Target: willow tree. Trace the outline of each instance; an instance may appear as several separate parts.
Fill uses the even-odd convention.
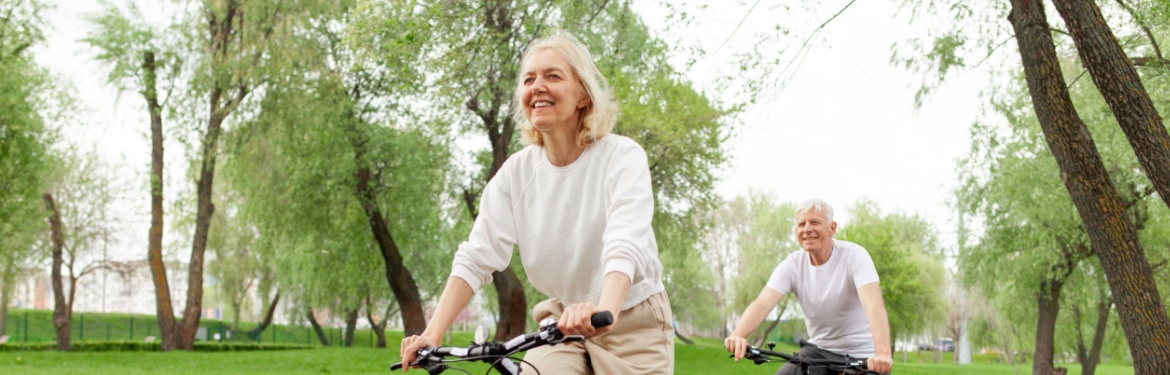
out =
[[[976,5],[968,3],[922,4],[926,8],[939,10],[955,17],[955,23],[930,43],[922,65],[941,81],[951,72],[960,71],[973,61],[996,61],[996,51],[1014,39],[1026,79],[1032,102],[1032,110],[1036,113],[1050,151],[1055,157],[1061,172],[1060,178],[1073,202],[1088,235],[1092,250],[1097,254],[1116,303],[1118,313],[1135,359],[1135,368],[1140,373],[1155,373],[1156,364],[1170,362],[1170,323],[1149,262],[1132,220],[1126,216],[1124,200],[1111,180],[1094,141],[1094,136],[1087,128],[1068,92],[1070,82],[1063,77],[1057,48],[1069,33],[1053,31],[1042,0]],[[1069,26],[1103,37],[1100,28],[1106,26],[1081,24]],[[1005,17],[1012,26],[1013,34],[1000,26]],[[1142,3],[1146,9],[1162,6],[1154,3]],[[1135,149],[1134,153],[1159,152],[1155,150]],[[1078,51],[1079,55],[1094,54],[1102,51]],[[1076,21],[1102,23],[1105,19],[1081,20]],[[1147,111],[1134,117],[1150,119]],[[971,35],[975,30],[982,30],[984,35]],[[965,60],[973,51],[975,59]],[[1074,41],[1078,48],[1085,43]]]
[[[750,213],[750,222],[745,232],[740,235],[736,242],[741,254],[736,266],[737,273],[734,279],[735,292],[733,309],[737,312],[743,312],[759,294],[774,270],[786,256],[800,249],[791,231],[795,224],[795,204],[780,201],[772,195],[757,193],[753,193],[744,199]],[[757,346],[762,344],[783,319],[786,312],[791,305],[792,298],[786,298],[779,303],[776,319],[767,325],[755,341]]]
[[[881,213],[873,201],[860,201],[849,209],[852,219],[848,224],[840,227],[837,237],[863,246],[870,253],[878,273],[884,302],[889,315],[892,342],[896,341],[897,337],[906,337],[928,330],[945,319],[948,312],[943,293],[946,283],[941,257],[941,251],[934,231],[924,219],[915,215]]]
[[[157,29],[148,25],[136,6],[132,2],[125,10],[109,4],[103,12],[88,19],[96,27],[83,41],[97,49],[96,59],[106,65],[109,70],[108,79],[120,92],[131,91],[137,92],[145,102],[145,109],[150,120],[151,148],[151,166],[149,180],[151,203],[151,224],[148,234],[147,256],[155,289],[156,310],[163,350],[181,349],[180,333],[176,330],[169,286],[165,270],[162,249],[165,219],[163,201],[164,173],[164,110],[174,110],[169,104],[173,96],[169,95],[175,87],[174,80],[180,70],[181,64],[178,55],[181,49],[173,43],[176,39],[165,37],[164,29]],[[170,28],[170,32],[175,32],[177,28]]]
[[[86,40],[100,50],[99,58],[111,66],[111,81],[120,82],[120,88],[140,91],[147,103],[152,129],[152,226],[148,251],[156,293],[162,350],[191,350],[202,311],[204,259],[211,219],[215,211],[212,196],[220,139],[230,117],[240,109],[249,95],[262,90],[268,67],[287,54],[278,47],[291,38],[289,25],[313,5],[308,1],[253,0],[208,0],[196,2],[193,7],[176,10],[177,19],[166,43],[158,33],[146,25],[142,17],[128,17],[113,8],[92,21],[99,27]],[[161,255],[162,217],[161,211],[162,169],[162,126],[163,104],[158,85],[159,73],[172,72],[182,63],[180,91],[172,98],[179,126],[174,135],[194,149],[193,158],[198,165],[195,175],[195,221],[188,264],[188,281],[186,301],[181,320],[176,322],[168,290],[169,286]],[[163,45],[177,47],[160,51]]]
[[[0,5],[0,57],[0,102],[0,199],[0,335],[4,334],[9,302],[17,280],[43,256],[33,245],[45,239],[44,233],[48,231],[41,195],[45,191],[50,173],[54,168],[50,148],[57,138],[57,132],[51,124],[55,111],[56,84],[48,71],[35,62],[31,49],[43,42],[44,14],[49,6],[43,2],[34,0],[15,0]]]
[[[1036,116],[1028,111],[1031,99],[1021,79],[997,88],[992,96],[995,112],[1003,121],[975,124],[970,155],[961,162],[962,186],[956,193],[958,208],[984,228],[975,239],[976,245],[961,254],[960,265],[966,272],[968,282],[990,296],[1003,296],[1004,304],[1019,304],[1020,298],[1030,298],[1036,330],[1036,362],[1049,362],[1056,351],[1075,350],[1085,375],[1093,373],[1103,347],[1114,298],[1108,287],[1102,266],[1079,217],[1072,215],[1074,207],[1069,195],[1060,190],[1060,168],[1045,146],[1044,135]],[[1080,81],[1069,88],[1069,93],[1088,129],[1097,135],[1097,147],[1104,163],[1110,166],[1108,174],[1124,203],[1126,216],[1133,222],[1143,243],[1158,249],[1166,243],[1149,224],[1165,211],[1140,167],[1101,94],[1090,82]],[[1065,74],[1072,77],[1080,71],[1076,61],[1064,61]],[[1146,254],[1152,259],[1167,258],[1154,250]],[[1062,343],[1076,343],[1072,347]]]
[[[298,304],[344,312],[349,325],[353,324],[362,305],[381,305],[391,291],[407,334],[424,330],[423,297],[434,293],[425,287],[441,284],[435,264],[449,262],[452,246],[444,239],[450,225],[459,223],[445,214],[448,162],[446,131],[441,124],[420,120],[408,99],[423,78],[414,68],[425,39],[425,28],[419,28],[414,7],[408,2],[370,3],[347,1],[322,4],[307,22],[296,26],[298,52],[280,67],[254,119],[233,134],[231,145],[240,155],[230,160],[250,220],[260,228],[264,243],[278,244],[283,250],[276,252],[278,277],[283,285],[295,286]],[[380,273],[383,283],[371,277]],[[425,281],[420,289],[418,277]]]
[[[107,164],[100,160],[95,151],[81,152],[71,147],[55,153],[51,159],[55,164],[52,177],[44,195],[46,209],[49,213],[50,239],[48,243],[52,259],[51,278],[54,296],[54,323],[58,330],[58,350],[67,351],[71,349],[69,326],[75,304],[78,280],[99,270],[124,271],[123,263],[108,261],[108,248],[115,243],[114,234],[120,220],[113,216],[116,180]]]
[[[1170,319],[1157,288],[1150,265],[1131,219],[1126,216],[1124,203],[1110,180],[1091,136],[1070,98],[1063,78],[1041,1],[1015,1],[1009,18],[1014,28],[1035,111],[1044,131],[1046,140],[1060,167],[1062,180],[1080,214],[1090,239],[1092,249],[1098,253],[1118,306],[1118,312],[1128,337],[1138,373],[1157,373],[1164,363],[1170,363]]]
[[[1145,56],[1132,56],[1124,49],[1095,2],[1084,0],[1054,0],[1054,4],[1068,28],[1068,34],[1074,41],[1080,60],[1115,116],[1118,125],[1123,131],[1148,178],[1150,183],[1163,199],[1163,203],[1170,207],[1170,181],[1170,134],[1163,119],[1146,89],[1136,67],[1142,57],[1146,59],[1143,65],[1161,66],[1170,63],[1162,54],[1159,42],[1151,28],[1125,0],[1117,0],[1118,4],[1130,14],[1146,36],[1150,52]],[[1163,4],[1151,6],[1165,20],[1170,6]],[[1155,23],[1155,27],[1165,28],[1164,24]]]

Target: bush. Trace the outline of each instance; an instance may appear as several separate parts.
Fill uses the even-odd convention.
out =
[[[311,349],[314,347],[307,345],[247,343],[237,343],[196,342],[194,348],[195,352],[233,352],[290,350]],[[116,340],[112,341],[89,341],[72,343],[72,351],[79,352],[133,351],[160,351],[160,342],[154,342],[149,343],[137,341]],[[0,345],[0,352],[33,351],[49,351],[56,350],[56,343],[50,342],[39,342],[37,343],[12,343]]]

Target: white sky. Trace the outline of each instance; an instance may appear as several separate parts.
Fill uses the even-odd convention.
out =
[[[988,76],[973,72],[957,76],[933,93],[917,111],[913,102],[920,76],[889,63],[893,43],[905,44],[934,19],[917,19],[913,29],[906,14],[899,15],[893,1],[857,1],[830,23],[811,43],[811,48],[791,80],[774,98],[749,108],[739,134],[726,145],[734,159],[724,172],[717,192],[726,197],[745,195],[751,191],[770,192],[783,201],[797,202],[811,198],[822,198],[837,208],[839,222],[846,227],[850,217],[846,209],[862,198],[875,201],[885,213],[900,212],[921,215],[933,223],[945,246],[954,246],[956,231],[952,212],[946,204],[957,181],[956,160],[968,152],[970,127],[980,110],[979,91],[988,84]],[[762,1],[736,34],[730,34],[753,3],[733,5],[732,1],[696,14],[696,28],[667,35],[699,41],[709,49],[731,38],[731,43],[747,46],[755,30],[766,30],[778,23],[795,28],[800,24],[820,25],[850,1],[830,0],[817,5],[816,17],[795,9],[788,11],[768,9],[771,2]],[[715,61],[688,72],[694,82],[703,83],[728,66]],[[811,28],[793,34],[793,39],[802,41],[810,35]],[[649,17],[647,23],[662,30],[662,17]],[[655,14],[653,6],[645,14]]]
[[[956,77],[931,96],[921,110],[913,109],[913,96],[920,78],[889,63],[891,45],[915,36],[905,16],[895,18],[894,1],[858,1],[823,30],[788,85],[769,99],[747,109],[740,132],[726,146],[734,160],[720,175],[719,193],[728,198],[754,191],[770,192],[786,202],[821,197],[837,208],[839,221],[848,226],[847,208],[860,199],[875,200],[884,212],[920,213],[934,224],[945,246],[954,246],[954,220],[946,201],[956,181],[955,160],[968,149],[968,126],[976,119],[981,103],[978,94],[989,78],[974,72]],[[86,0],[61,0],[50,14],[47,46],[36,50],[38,60],[74,85],[84,111],[83,126],[68,126],[66,138],[79,145],[96,147],[109,163],[118,163],[119,173],[141,182],[126,188],[126,233],[120,246],[133,258],[144,258],[149,217],[145,175],[149,165],[149,125],[138,93],[125,93],[119,102],[115,89],[105,83],[105,70],[92,60],[92,53],[78,41],[89,30],[81,15],[100,10],[97,2]],[[712,48],[730,39],[728,45],[687,74],[699,87],[707,87],[720,68],[727,70],[720,58],[750,43],[756,30],[764,30],[803,14],[798,8],[787,12],[768,9],[770,4],[761,4],[738,32],[731,32],[751,4],[728,4],[696,14],[696,26],[685,30],[674,29],[664,36]],[[664,11],[644,0],[636,5],[651,28],[664,32]],[[182,147],[168,143],[168,181],[182,175]],[[799,20],[817,25],[849,1],[832,0],[818,6],[825,13]],[[809,30],[792,38],[803,41]],[[168,242],[178,235],[168,231]]]

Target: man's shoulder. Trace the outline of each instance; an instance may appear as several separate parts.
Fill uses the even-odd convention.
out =
[[[868,253],[867,249],[860,245],[856,243],[844,240],[834,239],[835,243],[835,249],[845,252],[859,252]]]

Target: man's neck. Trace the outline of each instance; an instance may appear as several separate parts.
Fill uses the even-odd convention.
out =
[[[830,239],[828,243],[818,251],[810,252],[810,260],[813,266],[820,266],[826,264],[832,255],[835,244],[834,240]]]

